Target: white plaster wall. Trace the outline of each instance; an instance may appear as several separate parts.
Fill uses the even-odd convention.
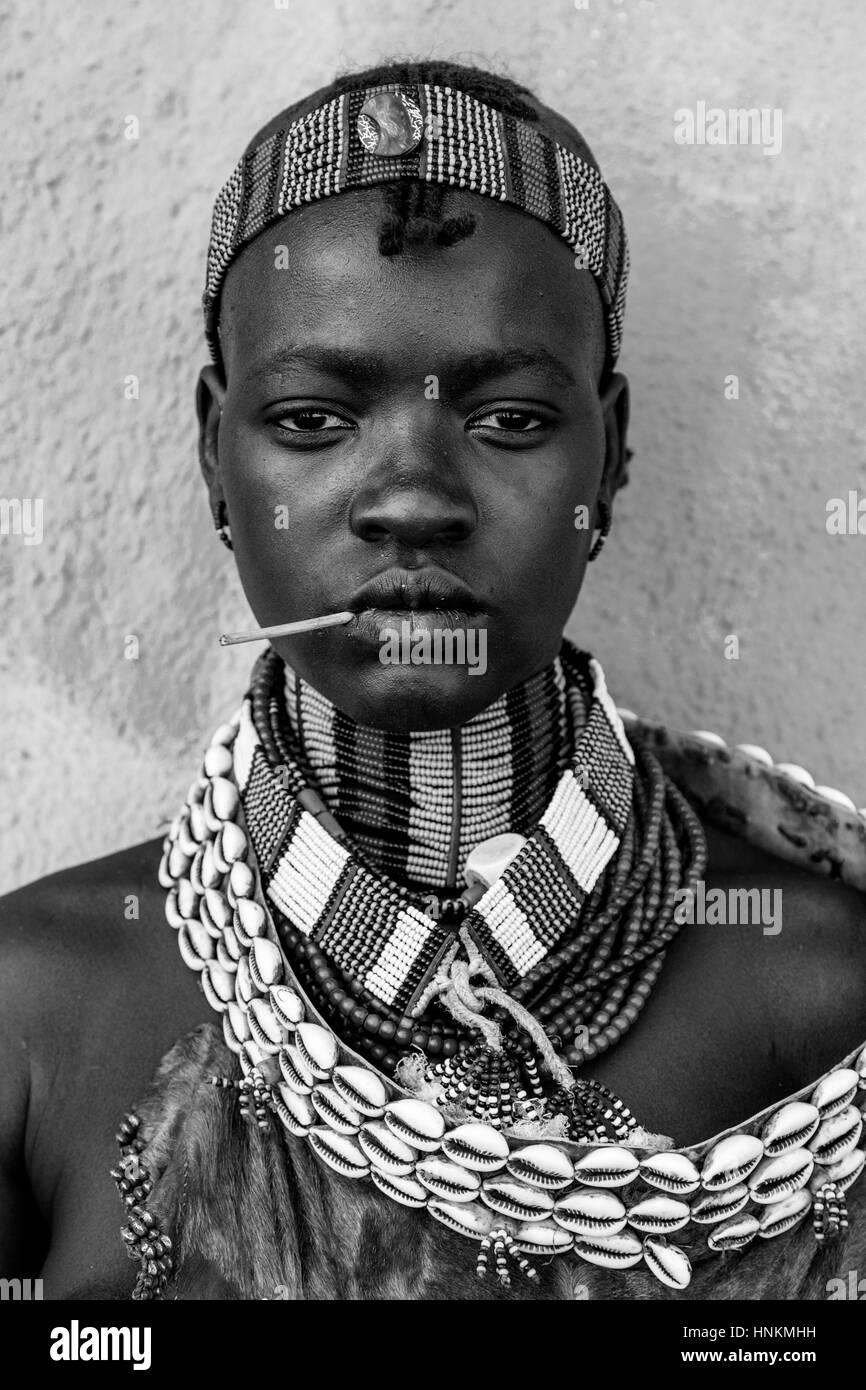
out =
[[[731,741],[757,741],[866,802],[866,536],[829,537],[825,528],[826,499],[866,487],[863,435],[866,169],[862,64],[866,9],[856,0],[821,7],[805,0],[593,0],[581,11],[569,0],[293,1],[283,10],[271,0],[73,4],[47,0],[2,18],[4,170],[0,230],[4,279],[0,496],[44,499],[44,538],[40,546],[2,535],[0,889],[154,835],[187,789],[204,736],[242,696],[251,650],[221,651],[215,637],[247,616],[229,554],[216,542],[197,470],[192,392],[203,349],[199,310],[211,201],[253,131],[279,108],[346,69],[393,56],[449,56],[505,69],[584,129],[623,208],[632,241],[633,273],[623,366],[633,382],[633,476],[569,632],[603,659],[617,701],[682,727],[713,727]],[[683,147],[673,142],[674,110],[698,103],[783,109],[783,149],[771,158],[756,147]],[[723,638],[739,635],[740,660],[724,659]],[[124,400],[124,377],[139,376],[140,400]],[[726,374],[739,375],[740,400],[724,399]],[[140,659],[124,659],[125,635],[139,637]],[[123,138],[128,114],[141,121],[138,141]]]

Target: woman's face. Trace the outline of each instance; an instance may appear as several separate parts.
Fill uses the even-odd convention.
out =
[[[450,195],[447,212],[472,211],[476,231],[453,247],[413,247],[386,259],[377,250],[382,194],[372,190],[330,199],[293,213],[248,246],[228,273],[220,316],[226,382],[214,368],[205,368],[199,391],[203,466],[214,503],[224,497],[240,579],[259,625],[273,625],[348,609],[362,614],[351,624],[272,643],[289,664],[343,711],[360,723],[399,730],[447,727],[465,721],[554,659],[584,575],[600,487],[611,497],[623,463],[626,391],[622,377],[598,398],[603,335],[599,296],[588,272],[576,270],[568,247],[537,220],[487,199]],[[469,661],[416,664],[407,658],[424,651],[421,633],[450,631],[440,651]],[[385,627],[409,635],[405,664],[381,660]]]

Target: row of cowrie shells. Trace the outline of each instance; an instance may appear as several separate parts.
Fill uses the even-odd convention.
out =
[[[866,1085],[866,1049],[854,1069],[840,1069],[819,1081],[809,1102],[790,1102],[767,1120],[761,1139],[743,1133],[726,1137],[709,1151],[700,1170],[685,1153],[667,1151],[640,1159],[629,1149],[603,1144],[572,1162],[563,1150],[543,1141],[512,1151],[504,1134],[481,1122],[448,1129],[439,1109],[411,1097],[392,1101],[379,1075],[362,1065],[340,1065],[338,1040],[325,1026],[306,1020],[303,999],[285,982],[282,952],[266,935],[267,916],[255,897],[256,877],[247,862],[247,835],[234,821],[240,802],[230,774],[236,723],[222,726],[205,756],[202,774],[191,786],[188,801],[166,838],[159,876],[168,893],[165,915],[178,932],[181,955],[199,974],[208,1003],[222,1015],[226,1044],[239,1056],[245,1075],[256,1067],[271,1084],[276,1111],[291,1134],[306,1138],[323,1162],[343,1176],[370,1179],[391,1199],[427,1211],[449,1227],[479,1240],[506,1220],[521,1251],[539,1256],[572,1250],[586,1261],[608,1268],[628,1268],[643,1260],[656,1276],[673,1288],[686,1288],[691,1270],[685,1251],[664,1239],[692,1222],[713,1226],[707,1242],[716,1251],[742,1248],[756,1235],[771,1237],[789,1230],[810,1210],[813,1190],[828,1180],[845,1189],[863,1170],[862,1115],[851,1103],[859,1086]],[[616,1193],[639,1180],[652,1191],[627,1205]],[[750,1200],[762,1207],[760,1214],[744,1211]],[[692,1204],[682,1199],[704,1190]]]
[[[733,745],[734,750],[793,780],[826,799],[866,819],[866,807],[858,808],[848,795],[835,788],[825,785],[817,785],[809,772],[801,766],[790,763],[776,763],[768,751],[760,746],[748,744]],[[728,750],[728,745],[718,734],[704,730],[692,730],[689,736],[714,749]],[[617,712],[624,722],[641,722],[639,716],[629,709],[620,707]]]

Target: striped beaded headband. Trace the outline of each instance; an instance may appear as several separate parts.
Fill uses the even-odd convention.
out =
[[[404,178],[449,185],[509,203],[553,228],[573,250],[578,268],[587,269],[596,281],[603,301],[608,367],[614,366],[621,345],[629,260],[627,238],[620,211],[598,169],[534,124],[501,111],[452,87],[423,83],[375,85],[339,95],[267,135],[247,150],[215,201],[203,301],[206,337],[213,359],[219,361],[218,320],[220,292],[229,265],[247,244],[288,212],[322,198]]]

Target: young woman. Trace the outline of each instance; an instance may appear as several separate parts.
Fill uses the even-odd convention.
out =
[[[561,637],[626,477],[627,382],[617,371],[628,259],[620,214],[582,137],[525,90],[490,73],[432,61],[358,72],[288,108],[255,137],[216,205],[204,304],[212,360],[198,382],[201,461],[212,509],[260,628],[303,626],[274,634],[254,666],[249,693],[214,734],[168,837],[43,881],[4,900],[2,1267],[42,1274],[49,1297],[312,1298],[826,1298],[829,1278],[866,1262],[863,1133],[865,815],[845,796],[745,745],[731,750],[711,734],[682,735],[615,709],[598,662]],[[115,1181],[128,1211],[123,1242],[109,1169],[116,1120],[140,1098],[121,1126]],[[116,932],[117,903],[138,894],[141,930]]]

